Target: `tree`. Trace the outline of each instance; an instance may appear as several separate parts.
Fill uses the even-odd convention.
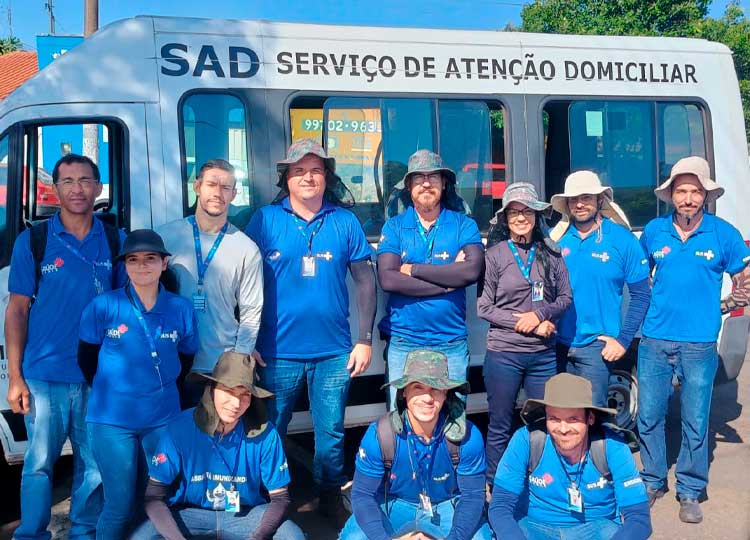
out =
[[[719,19],[707,18],[707,11],[711,0],[536,0],[522,8],[522,31],[531,32],[593,35],[664,36],[695,37],[723,43],[733,50],[744,110],[747,135],[750,141],[750,22],[739,5],[739,0],[733,0],[727,5],[724,16]]]
[[[11,36],[7,38],[0,38],[0,55],[1,55],[16,51],[21,49],[21,41],[16,37]]]

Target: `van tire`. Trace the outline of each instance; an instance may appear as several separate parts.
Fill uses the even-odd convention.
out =
[[[632,372],[618,370],[614,370],[610,373],[608,393],[608,407],[612,408],[616,410],[615,423],[621,427],[632,431],[635,427],[638,409],[638,384],[634,368]]]

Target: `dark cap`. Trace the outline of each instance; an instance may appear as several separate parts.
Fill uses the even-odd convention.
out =
[[[166,249],[162,239],[157,233],[150,229],[135,230],[128,234],[117,257],[117,260],[122,260],[128,255],[134,253],[157,253],[164,256],[172,255]]]

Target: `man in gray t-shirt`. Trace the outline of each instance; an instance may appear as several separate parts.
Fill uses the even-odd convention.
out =
[[[191,300],[197,315],[200,346],[195,356],[192,371],[210,374],[222,352],[229,350],[249,355],[254,349],[259,328],[263,302],[262,260],[257,245],[228,221],[229,205],[236,195],[234,167],[223,159],[213,159],[202,165],[193,187],[197,197],[195,215],[169,223],[158,229],[171,256],[169,266],[175,273],[179,286],[179,294]],[[196,387],[192,382],[186,381],[182,397],[184,406],[195,406],[202,395],[202,385]]]

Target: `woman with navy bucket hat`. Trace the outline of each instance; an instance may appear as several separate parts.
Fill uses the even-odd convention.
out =
[[[509,185],[503,197],[502,206],[490,222],[497,242],[487,250],[483,291],[477,303],[478,315],[490,323],[487,339],[487,350],[483,373],[489,408],[489,422],[486,447],[487,469],[487,484],[491,486],[497,466],[512,434],[512,420],[518,393],[522,385],[528,398],[541,398],[546,381],[556,374],[555,323],[571,304],[572,296],[566,267],[557,247],[548,237],[543,219],[551,205],[539,200],[535,187],[528,182],[517,182]]]
[[[104,493],[104,505],[97,524],[97,540],[126,538],[147,480],[147,457],[152,455],[162,429],[169,420],[181,411],[176,381],[189,369],[189,359],[197,349],[196,321],[192,306],[188,300],[166,291],[160,283],[160,276],[167,266],[168,253],[160,236],[151,230],[142,229],[130,232],[117,259],[124,261],[129,280],[125,287],[98,295],[83,312],[80,326],[79,365],[91,389],[86,418],[91,447],[101,474]]]

